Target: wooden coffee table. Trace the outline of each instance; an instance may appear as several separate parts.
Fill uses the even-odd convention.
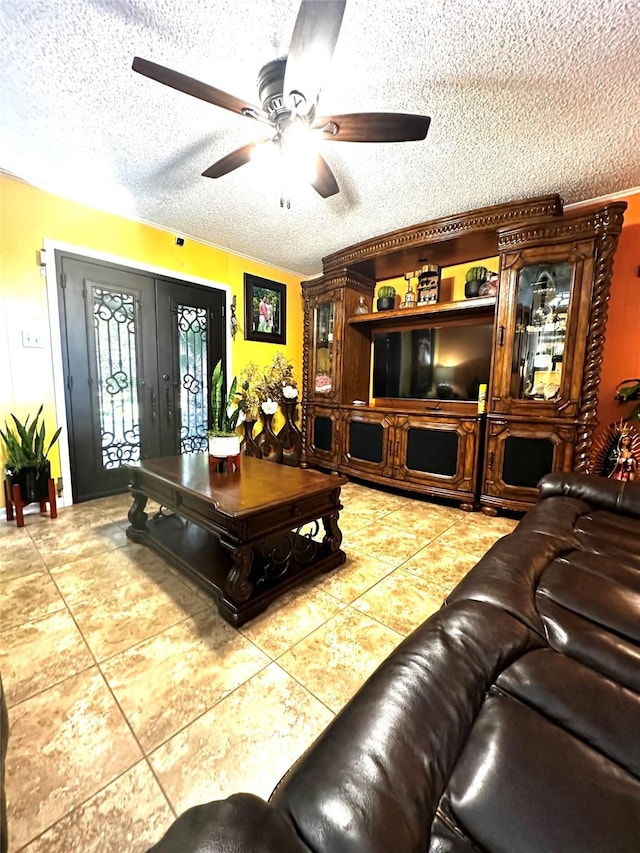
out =
[[[342,536],[338,526],[340,486],[347,481],[344,477],[291,467],[243,456],[239,471],[219,473],[209,462],[208,454],[199,453],[147,460],[130,466],[133,503],[128,515],[130,526],[125,533],[132,541],[148,544],[173,562],[215,596],[221,616],[236,627],[265,609],[275,598],[317,572],[327,571],[345,563],[345,554],[340,548]],[[162,505],[160,511],[151,517],[144,511],[148,497]],[[325,535],[318,536],[321,522]],[[300,530],[311,523],[311,529]]]

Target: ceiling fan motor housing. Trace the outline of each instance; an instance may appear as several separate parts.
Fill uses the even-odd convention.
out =
[[[258,75],[258,91],[261,104],[271,122],[278,124],[291,117],[291,109],[285,104],[283,93],[285,71],[288,57],[280,57],[263,66]],[[311,123],[315,115],[315,106],[306,115],[306,122]]]

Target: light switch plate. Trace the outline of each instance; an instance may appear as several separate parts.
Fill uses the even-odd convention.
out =
[[[42,348],[43,344],[42,339],[40,335],[36,333],[23,330],[22,333],[22,341],[23,347],[38,348]]]

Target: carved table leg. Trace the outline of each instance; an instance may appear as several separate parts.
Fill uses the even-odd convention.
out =
[[[323,544],[327,553],[333,553],[339,550],[342,540],[342,533],[338,526],[339,513],[336,511],[330,515],[322,517],[322,520],[325,531],[325,535],[323,539]]]
[[[146,534],[146,523],[149,515],[144,511],[148,497],[140,491],[133,491],[133,502],[128,514],[128,519],[131,525],[126,532],[127,536],[134,541],[141,541],[142,537]]]
[[[249,578],[253,560],[253,550],[252,546],[245,546],[231,548],[232,563],[233,563],[225,582],[225,595],[235,603],[239,604],[248,600],[253,591],[253,585]]]

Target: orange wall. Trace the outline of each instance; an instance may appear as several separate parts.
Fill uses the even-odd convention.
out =
[[[640,378],[640,191],[624,197],[628,205],[624,218],[624,223],[614,260],[612,283],[599,396],[598,417],[600,425],[606,425],[625,416],[634,407],[632,403],[622,405],[613,400],[617,384],[626,378]]]

